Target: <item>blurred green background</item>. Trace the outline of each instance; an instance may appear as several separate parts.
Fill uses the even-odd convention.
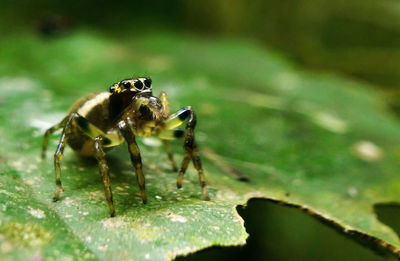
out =
[[[82,27],[112,36],[117,41],[120,34],[139,35],[154,31],[160,32],[164,30],[185,34],[194,34],[210,38],[221,37],[241,40],[250,39],[259,43],[284,55],[304,69],[339,74],[361,81],[380,91],[389,108],[400,116],[400,2],[393,0],[355,0],[351,1],[333,0],[296,0],[280,1],[276,0],[230,1],[126,1],[53,1],[47,0],[29,1],[1,1],[0,16],[0,39],[5,36],[33,33],[50,41],[54,38],[63,37]],[[218,260],[226,258],[232,259],[267,260],[308,260],[312,259],[325,260],[381,260],[379,256],[299,210],[277,205],[266,201],[254,200],[249,203],[249,208],[238,208],[244,219],[250,236],[248,245],[242,248],[210,249],[188,257],[188,260],[211,259]],[[391,226],[398,232],[400,227],[396,219],[400,213],[398,206],[377,206],[376,211],[380,220]]]
[[[344,1],[322,0],[291,0],[287,1],[269,0],[255,0],[250,2],[243,0],[229,1],[225,0],[215,1],[208,0],[200,1],[129,1],[125,0],[114,3],[107,1],[76,1],[61,2],[45,0],[34,1],[22,0],[17,3],[13,1],[2,1],[2,8],[0,9],[2,33],[11,33],[20,28],[36,30],[40,33],[51,36],[66,32],[80,26],[87,26],[101,30],[110,30],[122,33],[139,33],[154,29],[164,29],[219,36],[256,39],[267,47],[276,49],[307,69],[338,72],[370,83],[384,92],[388,101],[394,108],[399,108],[400,56],[400,2],[393,0],[362,0]]]

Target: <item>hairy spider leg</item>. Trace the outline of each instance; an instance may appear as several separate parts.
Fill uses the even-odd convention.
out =
[[[203,197],[205,200],[209,200],[208,191],[206,185],[204,173],[202,167],[200,156],[198,152],[197,146],[195,142],[194,131],[196,124],[196,115],[194,111],[190,105],[181,109],[175,113],[170,116],[164,123],[164,128],[168,129],[173,131],[174,135],[179,134],[178,129],[174,129],[183,123],[187,118],[187,123],[184,134],[184,147],[185,153],[184,158],[182,162],[177,181],[177,187],[180,188],[182,187],[182,182],[189,163],[191,159],[198,173],[200,184],[202,188]]]
[[[99,136],[95,138],[94,142],[95,152],[95,156],[98,162],[99,171],[101,175],[104,186],[105,194],[106,199],[109,206],[110,212],[110,216],[113,217],[115,216],[115,209],[114,209],[112,193],[110,183],[109,168],[105,157],[106,155],[103,148],[103,142],[104,138],[101,136]]]
[[[48,141],[49,136],[58,130],[64,128],[65,125],[69,118],[69,115],[68,115],[59,123],[46,130],[45,134],[44,134],[42,146],[41,157],[43,159],[45,158],[46,154],[47,147]]]
[[[139,187],[141,191],[142,199],[143,203],[146,203],[145,180],[144,175],[142,169],[142,164],[140,152],[135,139],[135,136],[130,127],[131,123],[130,125],[128,122],[122,121],[118,123],[118,128],[128,144],[128,149],[130,154],[132,165],[134,166]],[[126,120],[129,121],[129,119]]]
[[[162,141],[166,150],[168,157],[169,160],[171,164],[173,170],[175,173],[178,169],[177,165],[174,159],[172,150],[168,140],[164,139],[162,139]],[[165,92],[161,92],[159,97],[160,101],[161,101],[163,114],[161,115],[165,118],[168,118],[169,113],[169,109],[167,95]]]
[[[65,190],[62,188],[61,179],[61,175],[60,162],[63,156],[63,154],[65,146],[67,139],[66,134],[67,136],[68,129],[73,119],[78,117],[78,113],[71,113],[70,115],[66,117],[67,119],[63,128],[63,129],[58,146],[54,155],[54,163],[56,179],[56,190],[53,199],[53,201],[57,201],[59,198],[60,192]]]

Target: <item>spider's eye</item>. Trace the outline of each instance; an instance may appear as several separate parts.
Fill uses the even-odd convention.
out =
[[[109,92],[112,93],[113,93],[116,87],[117,86],[113,85],[109,88]]]
[[[122,84],[123,85],[125,89],[129,89],[131,86],[130,82],[128,81],[123,81]]]
[[[152,83],[152,80],[149,78],[145,78],[144,81],[144,85],[148,88],[150,88]]]
[[[135,80],[134,83],[134,85],[137,89],[142,90],[144,86],[143,85],[142,81],[138,80]]]

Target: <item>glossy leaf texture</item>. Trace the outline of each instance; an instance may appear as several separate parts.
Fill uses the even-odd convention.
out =
[[[1,256],[7,259],[25,259],[42,257],[47,260],[82,258],[90,260],[167,260],[212,246],[244,245],[247,237],[242,218],[236,213],[236,206],[247,202],[251,198],[266,198],[304,209],[333,225],[340,230],[380,249],[398,255],[400,247],[399,238],[393,230],[377,220],[373,208],[375,203],[396,202],[400,197],[400,124],[386,110],[378,95],[367,86],[335,75],[303,72],[282,57],[251,42],[225,39],[200,38],[189,35],[156,32],[143,35],[102,35],[84,29],[50,40],[26,32],[0,39],[0,246]],[[196,171],[190,166],[181,191],[175,187],[177,174],[172,171],[163,147],[157,139],[139,139],[147,185],[148,203],[143,205],[125,144],[108,153],[116,214],[116,218],[110,218],[95,160],[80,159],[68,148],[62,161],[62,179],[65,190],[58,203],[51,200],[55,187],[52,155],[60,134],[52,136],[46,161],[39,160],[43,130],[61,120],[69,106],[78,98],[89,92],[107,90],[111,84],[122,79],[140,75],[152,76],[154,93],[167,92],[172,112],[191,104],[197,112],[198,122],[196,132],[210,193],[211,201],[203,201]],[[174,141],[173,148],[178,163],[183,157],[182,141]]]

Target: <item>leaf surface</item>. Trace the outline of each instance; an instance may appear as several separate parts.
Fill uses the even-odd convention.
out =
[[[79,258],[99,260],[166,260],[212,246],[244,245],[248,235],[235,207],[251,198],[266,198],[305,209],[344,231],[398,255],[400,246],[399,238],[391,229],[377,220],[372,206],[377,203],[398,201],[400,195],[399,156],[400,126],[367,86],[332,75],[302,72],[278,55],[263,49],[253,43],[220,39],[202,39],[187,35],[156,33],[135,37],[127,35],[117,38],[84,31],[79,31],[57,39],[44,39],[28,34],[14,35],[0,41],[0,136],[0,230],[1,256],[14,259],[26,259],[37,255],[46,259]],[[43,130],[61,120],[69,106],[78,98],[89,92],[107,90],[112,83],[136,75],[152,76],[154,92],[164,91],[168,93],[171,112],[192,104],[198,115],[197,135],[212,201],[202,201],[196,171],[190,166],[181,190],[176,189],[176,173],[172,172],[163,147],[156,139],[139,139],[146,179],[147,205],[141,204],[140,195],[125,144],[108,154],[117,217],[110,218],[95,160],[77,158],[70,149],[66,149],[62,163],[62,179],[65,190],[59,202],[50,201],[55,188],[52,153],[57,143],[57,134],[51,140],[46,161],[39,160]],[[175,141],[173,147],[178,163],[182,158],[182,141]]]

